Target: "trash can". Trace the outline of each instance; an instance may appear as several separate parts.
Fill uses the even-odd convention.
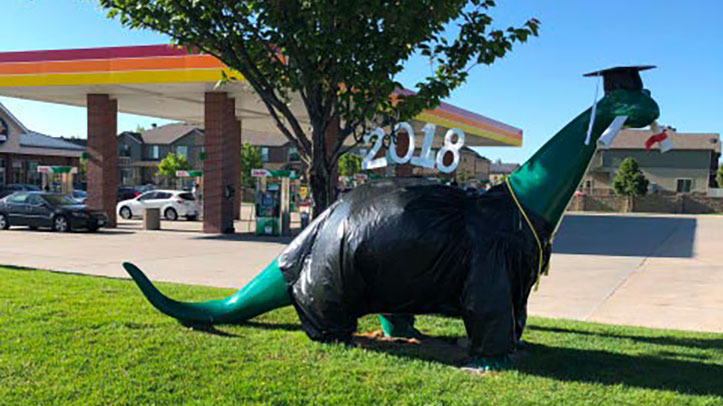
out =
[[[143,218],[143,228],[146,230],[160,230],[160,208],[145,208]]]

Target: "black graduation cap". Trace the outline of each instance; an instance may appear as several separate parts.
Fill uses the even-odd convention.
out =
[[[628,90],[643,90],[643,84],[639,72],[655,68],[655,66],[649,65],[645,65],[643,66],[636,66],[616,67],[589,73],[584,75],[586,77],[592,77],[603,76],[604,93],[607,94],[615,90],[621,89]]]

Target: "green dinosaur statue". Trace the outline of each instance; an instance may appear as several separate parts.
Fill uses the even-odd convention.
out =
[[[154,307],[185,324],[239,323],[274,309],[290,305],[296,308],[303,328],[312,339],[323,341],[348,341],[355,330],[357,318],[365,314],[379,313],[383,329],[389,336],[416,337],[421,335],[413,326],[414,314],[441,314],[463,318],[470,341],[470,358],[467,367],[485,370],[498,369],[507,365],[508,356],[517,349],[525,325],[527,297],[549,262],[552,237],[596,150],[598,139],[617,117],[626,116],[625,126],[639,128],[650,125],[660,115],[657,104],[642,86],[638,73],[642,68],[634,67],[595,72],[605,78],[605,95],[596,105],[594,118],[591,124],[592,108],[583,112],[555,135],[503,184],[482,193],[473,193],[419,179],[401,178],[370,182],[343,196],[310,224],[288,247],[285,251],[247,285],[228,298],[200,303],[184,303],[173,300],[160,293],[138,268],[126,262],[124,267]]]

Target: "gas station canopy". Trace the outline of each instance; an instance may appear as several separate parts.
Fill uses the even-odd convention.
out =
[[[204,123],[204,96],[206,92],[222,91],[235,100],[236,117],[241,121],[243,129],[277,134],[282,137],[265,107],[239,73],[232,71],[213,56],[194,53],[166,45],[0,53],[0,95],[22,99],[86,107],[88,94],[106,94],[117,100],[119,112],[135,114],[194,123]],[[519,146],[523,143],[521,130],[472,112],[443,103],[437,109],[422,112],[415,120],[413,127],[417,130],[425,123],[430,122],[438,125],[438,135],[450,128],[460,128],[468,135],[465,144],[469,146]],[[308,124],[301,101],[292,98],[291,108],[303,124]],[[217,86],[223,71],[239,80]]]

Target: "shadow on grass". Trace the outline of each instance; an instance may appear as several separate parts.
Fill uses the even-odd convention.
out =
[[[530,356],[523,359],[515,368],[521,372],[566,381],[573,381],[615,385],[622,384],[627,386],[651,389],[666,390],[689,394],[723,396],[723,366],[699,362],[642,355],[636,356],[597,350],[586,350],[530,344],[529,349]]]
[[[240,336],[217,329],[215,325],[207,324],[190,323],[186,323],[179,321],[179,324],[191,330],[222,337],[232,338],[236,338],[240,337]]]
[[[253,321],[246,321],[238,323],[219,324],[215,325],[195,323],[187,323],[179,321],[179,324],[191,330],[218,336],[233,338],[238,338],[242,336],[217,329],[217,327],[230,326],[237,326],[257,328],[268,330],[280,330],[292,332],[302,330],[301,326],[299,325],[288,323],[265,323]]]
[[[711,349],[723,351],[723,338],[719,339],[706,339],[684,338],[679,338],[667,336],[660,336],[654,337],[619,334],[615,334],[600,332],[595,332],[580,330],[555,327],[549,327],[529,325],[527,328],[533,330],[557,333],[586,335],[613,338],[627,339],[652,344],[676,346],[704,349]]]
[[[620,385],[648,389],[665,390],[688,394],[723,396],[723,366],[714,364],[644,355],[637,356],[598,350],[585,350],[528,343],[527,349],[513,358],[515,361],[513,369],[526,374],[554,379],[559,381],[580,382],[608,385]],[[467,350],[455,344],[455,339],[434,337],[419,343],[382,341],[369,337],[357,336],[354,341],[359,347],[403,358],[430,361],[452,366],[460,366],[467,357]]]
[[[266,323],[254,321],[246,321],[238,324],[239,326],[243,326],[263,329],[266,330],[280,330],[287,331],[291,332],[302,331],[302,328],[300,324],[284,323]]]

